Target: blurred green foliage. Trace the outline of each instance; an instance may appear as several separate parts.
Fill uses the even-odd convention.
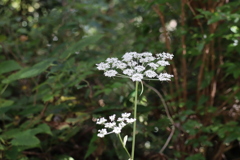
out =
[[[109,57],[121,57],[125,52],[132,51],[142,52],[147,51],[154,53],[169,52],[175,54],[171,65],[167,70],[175,76],[170,83],[152,82],[146,82],[157,90],[164,97],[170,113],[174,120],[174,125],[169,121],[160,98],[152,89],[146,86],[139,105],[136,159],[153,160],[165,159],[192,160],[205,160],[236,159],[240,158],[239,150],[240,132],[239,128],[240,122],[240,72],[239,67],[240,47],[239,43],[240,33],[240,2],[236,0],[181,1],[169,0],[144,1],[112,0],[2,0],[0,4],[0,127],[0,159],[13,160],[42,160],[55,159],[62,160],[125,159],[126,155],[114,135],[101,139],[96,136],[97,129],[95,124],[96,118],[110,115],[114,113],[119,114],[132,111],[134,85],[130,80],[104,77],[102,73],[96,70],[96,64]],[[171,131],[171,125],[175,126],[176,130],[167,148],[162,153],[158,153],[165,143]],[[128,135],[131,142],[131,126],[125,128],[123,132]],[[126,147],[131,148],[129,142]]]

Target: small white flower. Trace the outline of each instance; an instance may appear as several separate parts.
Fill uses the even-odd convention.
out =
[[[123,113],[120,115],[124,118],[128,118],[131,114],[132,113]]]
[[[133,67],[137,65],[138,63],[135,61],[131,61],[127,63],[128,66]]]
[[[135,121],[135,119],[131,118],[127,118],[130,117],[131,113],[123,113],[122,112],[121,117],[118,118],[116,122],[115,120],[116,116],[115,114],[111,116],[109,116],[110,122],[105,122],[108,121],[104,118],[101,118],[97,119],[97,124],[105,125],[104,126],[104,128],[100,130],[97,131],[100,132],[96,135],[99,137],[103,137],[108,134],[114,133],[118,134],[121,133],[122,128],[126,126],[126,125],[131,123]]]
[[[121,122],[121,124],[120,122],[118,126],[121,128],[122,128],[127,125],[125,124],[127,123]]]
[[[144,57],[146,58],[142,58],[139,60],[141,63],[145,63],[154,61],[156,59],[153,57]]]
[[[143,54],[141,53],[136,53],[135,55],[134,53],[134,58],[138,59],[143,57]]]
[[[110,123],[105,123],[105,126],[103,127],[108,128],[112,128],[116,126],[116,122],[108,122]]]
[[[121,129],[123,128],[120,127],[114,127],[113,132],[117,134],[121,133]]]
[[[131,79],[134,81],[141,81],[143,78],[143,74],[136,73],[132,75]]]
[[[95,65],[97,65],[97,69],[100,70],[105,70],[110,68],[110,65],[108,63],[104,63],[102,62],[98,64]]]
[[[114,121],[116,116],[115,114],[111,116],[109,116],[109,119],[112,121]]]
[[[151,57],[152,55],[152,53],[148,52],[143,52],[142,55],[146,57]]]
[[[131,61],[133,58],[134,54],[136,54],[136,52],[128,52],[124,54],[122,58],[124,59],[122,60],[128,62]]]
[[[132,69],[127,69],[123,71],[123,73],[129,76],[132,76],[134,72],[134,70]]]
[[[156,77],[157,75],[157,73],[151,70],[147,70],[146,72],[145,70],[145,75],[150,78]]]
[[[136,119],[132,118],[128,118],[126,119],[127,123],[132,123],[136,121]]]
[[[127,64],[120,61],[116,62],[116,68],[123,69],[125,69],[127,66]]]
[[[96,123],[99,124],[104,124],[107,120],[103,117],[99,119],[98,118]]]
[[[159,80],[162,81],[170,81],[170,77],[171,78],[174,76],[167,73],[161,73],[158,77]]]
[[[102,129],[97,131],[99,132],[97,135],[97,136],[102,138],[103,137],[107,134],[108,134],[106,129]]]
[[[152,63],[147,64],[155,70],[159,67],[159,65],[155,63],[151,62]]]
[[[122,122],[126,119],[124,118],[119,117],[117,120],[117,121]]]
[[[163,53],[156,54],[158,58],[161,58],[162,60],[169,59],[171,60],[173,58],[173,54],[163,52]]]
[[[116,63],[118,60],[118,58],[108,58],[107,57],[106,62],[111,63]]]
[[[141,72],[145,70],[145,67],[141,66],[137,66],[133,68],[138,72]]]
[[[104,75],[108,77],[112,77],[116,76],[117,72],[118,71],[112,70],[107,70],[109,71],[105,71]]]
[[[170,65],[168,61],[161,60],[156,63],[162,66],[165,66]]]

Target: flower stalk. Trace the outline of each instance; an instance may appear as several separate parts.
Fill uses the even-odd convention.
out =
[[[134,119],[137,119],[137,110],[138,96],[138,82],[137,80],[135,87],[135,93],[134,108]],[[132,148],[131,159],[134,160],[135,145],[136,133],[136,121],[134,121],[133,126],[133,135]]]

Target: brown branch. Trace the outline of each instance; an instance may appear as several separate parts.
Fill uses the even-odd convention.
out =
[[[233,94],[227,97],[229,98],[225,100],[219,108],[220,109],[222,109],[220,110],[217,112],[216,112],[214,116],[216,116],[220,114],[221,114],[221,112],[227,109],[223,107],[228,103],[228,101],[233,98],[234,98],[235,95],[240,92],[240,88],[238,89],[232,93]]]
[[[159,97],[165,109],[166,113],[166,114],[172,125],[172,129],[170,134],[164,145],[160,151],[158,152],[161,154],[162,154],[168,145],[170,141],[171,140],[173,135],[175,131],[175,123],[170,114],[169,110],[165,101],[163,97],[159,91],[153,87],[149,85],[144,82],[142,83],[150,89],[154,91]]]
[[[200,97],[201,94],[199,93],[201,93],[200,90],[202,82],[204,70],[206,58],[207,58],[207,55],[209,51],[207,45],[204,50],[205,52],[203,53],[202,62],[201,66],[200,67],[199,73],[197,79],[197,88],[196,92],[197,98],[197,102],[199,101]]]
[[[170,53],[171,51],[170,41],[167,34],[167,30],[165,24],[165,20],[163,14],[160,10],[158,6],[159,5],[154,5],[156,6],[152,6],[153,10],[156,12],[159,17],[160,21],[162,25],[163,30],[163,34],[165,38],[166,46],[168,52]],[[178,78],[179,80],[178,76],[177,69],[173,61],[172,62],[171,68],[174,75],[176,90],[180,91],[179,90],[180,88],[178,82],[179,81]],[[173,94],[174,93],[172,89],[171,90],[171,94]],[[172,88],[171,86],[170,88]]]
[[[224,152],[225,148],[225,146],[222,142],[218,150],[218,152],[214,155],[213,160],[219,160],[221,156]]]
[[[197,15],[192,6],[191,5],[189,0],[187,0],[186,3],[193,14],[195,18]],[[202,34],[204,34],[204,32],[202,24],[198,18],[197,21],[197,22],[200,27]]]
[[[182,84],[183,92],[183,99],[186,104],[187,98],[187,67],[186,56],[185,58],[186,54],[186,50],[185,35],[182,35],[181,38],[182,54],[182,74],[183,80]],[[180,14],[181,20],[181,25],[183,29],[185,25],[185,18],[186,20],[185,11],[185,0],[182,0],[181,3],[181,16]]]

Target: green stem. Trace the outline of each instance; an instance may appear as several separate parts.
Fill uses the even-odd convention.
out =
[[[122,145],[124,149],[128,155],[130,158],[131,156],[126,147],[122,139],[120,134],[118,134],[118,136]]]
[[[135,89],[135,93],[134,108],[134,119],[136,119],[136,120],[133,124],[133,136],[132,147],[131,160],[134,160],[135,144],[136,131],[136,127],[137,115],[137,108],[138,94],[138,80],[136,83]]]

